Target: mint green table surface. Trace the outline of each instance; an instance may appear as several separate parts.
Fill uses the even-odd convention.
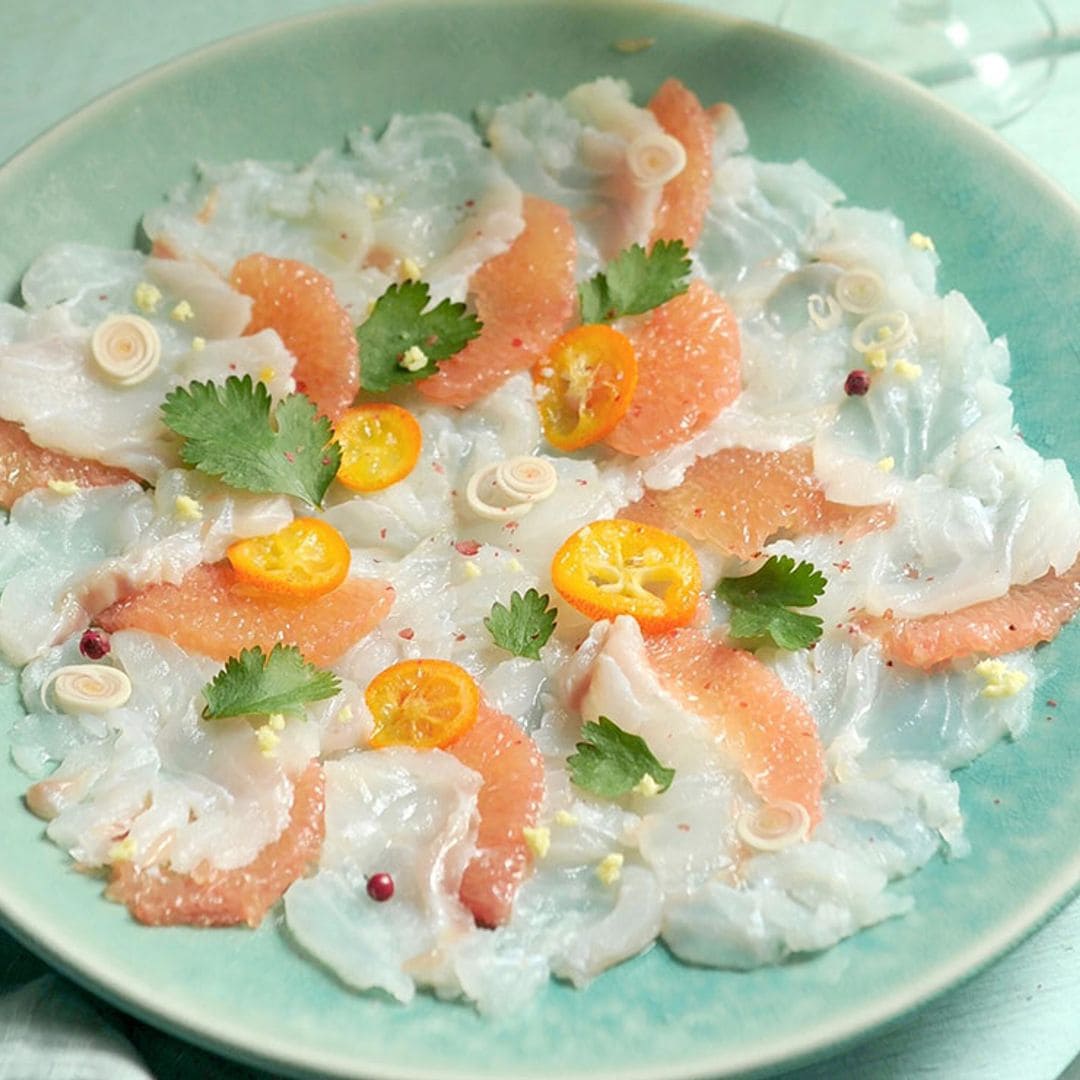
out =
[[[912,1078],[965,1080],[1080,1080],[1080,934],[1079,898],[999,963],[890,1031],[832,1060],[787,1074],[785,1080],[908,1080]],[[137,0],[0,0],[0,161],[103,92],[161,62],[216,40],[274,20],[336,6],[323,0],[174,0],[169,5]],[[90,1080],[152,1076],[159,1080],[201,1077],[234,1080],[260,1075],[205,1054],[109,1009],[57,977],[0,931],[0,1038],[0,1080]],[[1002,136],[1075,197],[1080,199],[1080,54],[1062,56],[1050,92],[1026,114],[1005,129]],[[696,0],[698,6],[769,22],[775,18],[779,0]],[[65,1062],[29,1067],[9,1051],[15,1044],[32,1045],[35,1038],[52,1047],[67,1043]],[[1080,0],[1050,0],[1063,29],[1080,34]],[[1013,0],[986,0],[1006,8]]]

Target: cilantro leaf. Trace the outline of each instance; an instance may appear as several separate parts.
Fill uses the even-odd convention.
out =
[[[811,607],[822,594],[827,583],[825,577],[809,562],[800,562],[797,567],[792,556],[771,556],[759,570],[748,576],[725,579],[717,586],[718,592],[723,589],[723,597],[732,603],[757,601],[792,607]]]
[[[576,744],[577,752],[567,759],[572,782],[587,791],[603,797],[614,798],[629,793],[647,774],[655,781],[661,793],[670,787],[675,775],[674,769],[664,767],[655,757],[644,740],[639,736],[624,731],[608,718],[600,716],[597,723],[588,722],[583,725],[582,734],[585,740]]]
[[[555,608],[549,608],[550,596],[539,594],[536,589],[529,589],[523,596],[516,591],[511,594],[509,609],[497,601],[492,607],[490,616],[484,619],[484,624],[491,634],[495,644],[515,655],[532,659],[540,660],[540,649],[548,640],[555,629],[557,614]]]
[[[605,271],[578,286],[582,323],[601,323],[623,316],[643,313],[685,292],[688,288],[691,269],[688,250],[681,240],[656,242],[648,253],[636,243],[609,262]]]
[[[376,302],[369,316],[356,330],[362,386],[367,391],[384,392],[396,386],[424,379],[436,372],[438,363],[451,357],[479,334],[482,324],[475,315],[467,313],[465,304],[444,299],[430,311],[423,311],[431,299],[428,284],[418,281],[407,281],[390,286]],[[409,370],[399,363],[406,351],[414,347],[420,349],[428,361],[416,370]]]
[[[798,564],[789,556],[772,556],[754,575],[725,579],[716,584],[715,594],[731,606],[731,636],[738,639],[757,640],[770,638],[776,646],[789,650],[803,649],[821,637],[822,618],[788,610],[792,607],[811,607],[826,588],[826,579],[813,565],[805,561]]]
[[[318,415],[315,404],[303,393],[290,394],[277,405],[271,419],[271,398],[266,385],[246,375],[241,378],[230,376],[223,386],[210,382],[193,382],[187,387],[178,387],[169,393],[161,408],[165,424],[185,440],[180,452],[184,462],[237,488],[259,493],[277,493],[299,497],[313,506],[319,506],[340,465],[340,451],[333,439],[332,423],[324,416]]]
[[[806,647],[822,636],[822,618],[791,611],[785,608],[779,607],[769,609],[761,608],[747,609],[733,608],[729,632],[733,638],[743,640],[758,640],[769,638],[778,647],[792,652]]]
[[[267,657],[259,646],[243,650],[238,657],[230,658],[215,678],[202,690],[208,706],[202,711],[205,718],[216,719],[253,714],[264,715],[295,710],[305,703],[333,697],[341,690],[338,679],[331,673],[318,668],[304,659],[298,648],[277,643]]]

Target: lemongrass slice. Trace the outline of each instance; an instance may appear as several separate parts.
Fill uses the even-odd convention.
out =
[[[810,817],[805,807],[796,802],[781,800],[741,814],[736,821],[736,830],[740,838],[749,846],[761,851],[778,851],[804,840],[809,833]]]
[[[868,314],[882,307],[886,293],[884,281],[876,272],[865,268],[858,268],[843,272],[834,285],[837,302],[844,310],[854,314]]]
[[[153,325],[140,316],[119,314],[110,316],[97,326],[91,338],[91,354],[100,371],[113,382],[121,386],[132,386],[144,381],[156,370],[160,361],[161,345],[159,336]]]
[[[48,698],[50,692],[57,709],[67,714],[101,714],[125,704],[131,696],[132,687],[129,679],[125,673],[116,668],[102,665],[69,665],[56,669],[41,687],[41,699],[44,706],[49,709]]]
[[[495,480],[499,465],[491,464],[476,471],[470,478],[467,484],[465,495],[467,505],[476,516],[490,520],[509,520],[518,518],[532,510],[533,503],[507,499],[504,492],[496,486]]]
[[[558,473],[548,460],[530,455],[522,455],[497,464],[494,475],[494,485],[506,498],[509,502],[530,503],[541,501],[551,496],[558,486]]]
[[[904,311],[878,312],[868,316],[857,325],[852,332],[851,345],[862,354],[878,349],[890,352],[906,344],[911,336],[911,324],[908,316]]]
[[[826,331],[834,328],[840,324],[843,318],[842,310],[836,299],[831,295],[824,295],[816,293],[810,295],[807,299],[807,311],[809,320],[821,331]]]
[[[626,151],[626,161],[636,183],[644,187],[659,186],[679,175],[686,166],[687,156],[683,144],[671,135],[660,132],[640,135],[629,144]]]

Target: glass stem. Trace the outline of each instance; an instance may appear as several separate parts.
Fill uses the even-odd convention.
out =
[[[895,0],[895,14],[898,20],[911,25],[918,25],[935,21],[947,19],[950,14],[950,0]]]

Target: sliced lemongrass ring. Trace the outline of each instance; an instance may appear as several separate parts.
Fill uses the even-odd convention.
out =
[[[465,496],[467,505],[476,516],[490,520],[509,520],[521,517],[532,509],[533,501],[507,500],[504,492],[496,486],[495,480],[499,464],[494,464],[483,467],[473,474],[467,483]]]
[[[626,148],[626,161],[637,185],[648,187],[662,185],[680,174],[686,166],[687,156],[683,144],[677,139],[665,133],[658,132],[638,136]]]
[[[780,800],[743,813],[736,820],[736,832],[747,845],[761,851],[777,851],[803,841],[809,833],[810,817],[805,807],[796,802]]]
[[[557,471],[549,461],[543,458],[527,455],[512,458],[497,465],[494,474],[494,485],[509,501],[530,503],[544,500],[554,493],[559,483]]]
[[[99,715],[125,704],[131,696],[132,690],[131,682],[125,673],[116,668],[99,665],[69,665],[57,669],[42,686],[40,692],[42,703],[46,709],[50,708],[48,701],[50,692],[56,707],[66,714],[92,714]]]
[[[908,342],[911,335],[911,322],[906,312],[898,311],[879,312],[868,316],[857,325],[852,332],[851,345],[862,354],[872,350],[879,349],[889,352],[899,348]]]
[[[151,323],[138,315],[110,315],[96,327],[91,338],[91,354],[99,369],[113,382],[123,387],[140,383],[150,376],[159,365],[161,353],[161,342],[157,331]]]
[[[816,293],[810,295],[807,299],[807,312],[809,320],[821,331],[826,331],[834,328],[842,323],[843,313],[838,301],[831,295],[824,295]]]
[[[882,308],[886,294],[884,280],[875,272],[864,267],[846,271],[840,275],[834,286],[836,299],[842,309],[854,314],[868,314]]]

